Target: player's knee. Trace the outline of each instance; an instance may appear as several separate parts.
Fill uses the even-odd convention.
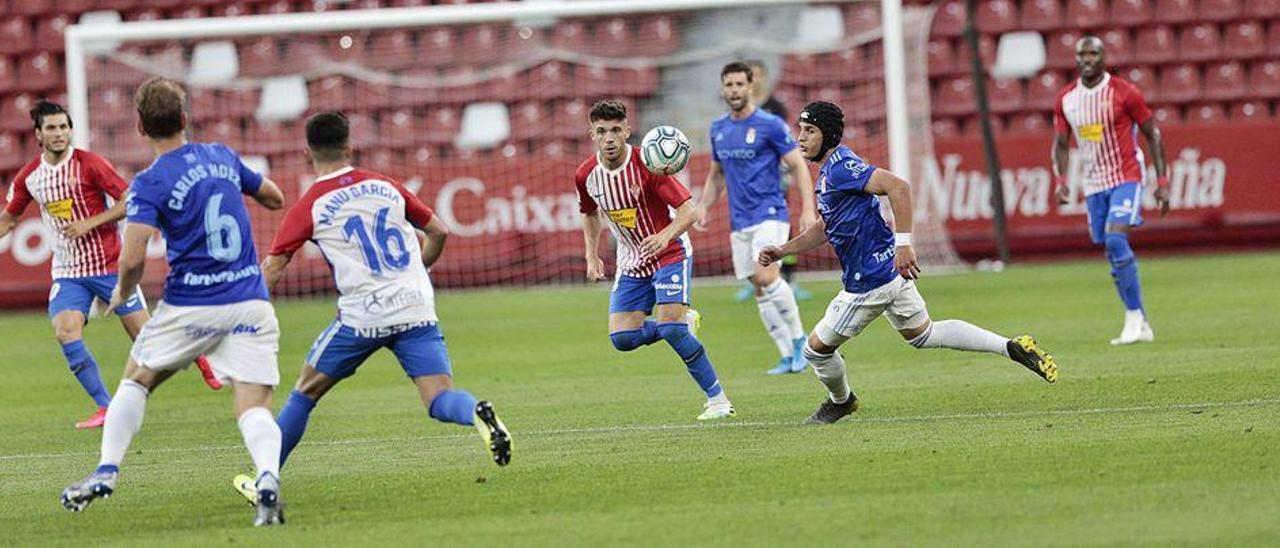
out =
[[[614,347],[620,351],[630,351],[642,346],[642,334],[641,330],[618,331],[610,334],[610,339]]]
[[[82,339],[83,317],[77,313],[64,313],[56,316],[53,323],[56,338],[62,345]]]
[[[1127,234],[1120,232],[1108,232],[1104,237],[1104,243],[1108,260],[1112,265],[1117,267],[1122,266],[1133,260],[1133,253],[1128,240]]]

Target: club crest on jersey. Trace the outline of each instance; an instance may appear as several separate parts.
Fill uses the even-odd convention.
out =
[[[633,198],[639,199],[642,189],[641,185],[639,181],[633,181],[628,184],[628,190]]]
[[[71,220],[73,216],[73,200],[70,198],[53,201],[46,203],[46,209],[50,215],[56,218],[64,220]]]
[[[625,208],[627,209],[610,210],[607,212],[610,219],[616,224],[631,229],[635,229],[637,225],[637,208]]]
[[[756,137],[756,129],[753,127],[750,128],[749,127],[745,136],[745,144],[754,144]]]

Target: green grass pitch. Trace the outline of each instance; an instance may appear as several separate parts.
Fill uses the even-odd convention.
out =
[[[192,370],[176,377],[151,397],[142,431],[124,462],[118,494],[75,515],[59,507],[59,490],[95,466],[100,433],[75,431],[71,423],[87,415],[91,405],[67,371],[43,313],[0,314],[0,544],[265,545],[798,545],[1162,545],[1179,544],[1274,545],[1280,541],[1280,292],[1276,285],[1280,254],[1270,253],[1143,260],[1141,276],[1158,343],[1122,348],[1107,345],[1120,328],[1121,313],[1104,261],[1019,266],[1000,275],[977,273],[925,278],[920,285],[934,318],[962,318],[1009,336],[1029,331],[1060,360],[1061,381],[1054,386],[1000,357],[940,350],[914,351],[880,321],[844,349],[852,384],[865,404],[856,416],[830,428],[799,425],[825,394],[812,374],[771,377],[762,374],[777,359],[752,303],[732,303],[735,286],[695,287],[695,303],[705,315],[702,337],[739,414],[715,425],[695,424],[703,398],[676,357],[661,343],[626,355],[613,350],[606,335],[607,286],[440,293],[438,303],[459,386],[493,402],[517,438],[513,464],[502,470],[492,464],[472,430],[431,421],[389,353],[381,353],[319,404],[306,437],[283,472],[288,525],[268,530],[251,529],[252,511],[230,487],[231,476],[250,469],[226,393],[210,393]],[[313,338],[333,316],[330,301],[280,302],[282,380],[289,387]],[[115,320],[95,320],[86,336],[114,390],[129,345]],[[819,319],[836,282],[808,283],[816,297],[802,304],[807,328]]]

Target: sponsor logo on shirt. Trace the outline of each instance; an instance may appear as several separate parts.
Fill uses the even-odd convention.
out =
[[[366,296],[362,304],[367,314],[377,314],[389,309],[394,310],[424,303],[425,299],[420,291],[415,288],[403,288],[387,297],[377,290]]]
[[[1081,140],[1093,142],[1101,142],[1103,138],[1103,124],[1086,124],[1081,126],[1078,131],[1078,135]]]
[[[48,202],[45,207],[49,214],[54,217],[65,220],[71,220],[73,216],[73,201],[70,197],[65,199]]]
[[[625,208],[627,209],[608,210],[608,215],[612,222],[621,226],[632,229],[636,228],[637,224],[637,208]]]

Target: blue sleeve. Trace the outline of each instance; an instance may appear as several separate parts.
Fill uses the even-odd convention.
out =
[[[715,163],[720,163],[716,150],[716,141],[715,137],[717,130],[715,122],[713,122],[708,132],[708,136],[711,152],[711,161]]]
[[[139,179],[135,179],[129,188],[125,196],[126,204],[126,222],[144,224],[159,228],[159,208],[152,198],[140,191],[144,186]]]
[[[798,144],[790,133],[788,128],[785,122],[779,118],[770,124],[769,132],[769,143],[779,158],[797,148]]]
[[[239,155],[235,151],[224,145],[224,149],[234,160],[234,164],[239,173],[241,189],[242,193],[248,195],[255,195],[259,190],[263,181],[262,175],[254,171],[245,165]]]
[[[857,156],[841,160],[832,166],[828,172],[828,183],[834,190],[865,192],[865,188],[877,167],[867,163]]]

